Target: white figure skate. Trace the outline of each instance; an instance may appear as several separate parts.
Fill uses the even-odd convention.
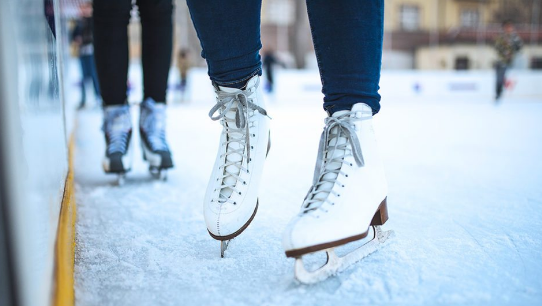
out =
[[[387,240],[392,232],[382,232],[381,227],[388,219],[386,198],[387,194],[387,185],[382,164],[379,155],[372,125],[372,110],[367,104],[359,103],[354,105],[351,111],[339,111],[326,119],[326,125],[322,134],[312,187],[304,200],[300,213],[290,222],[283,236],[283,245],[287,257],[296,257],[295,276],[300,282],[309,284],[317,282],[337,273],[376,250],[379,245]],[[325,250],[328,257],[327,263],[316,271],[308,272],[303,265],[302,255]],[[333,248],[365,238],[368,242],[358,249],[341,258],[336,255]]]
[[[113,173],[117,175],[117,185],[124,185],[125,173],[131,170],[133,156],[132,155],[131,141],[132,135],[132,127],[130,109],[129,105],[121,105],[119,106],[110,106],[104,107],[104,119],[102,129],[103,129],[106,142],[106,152],[102,164],[103,168],[106,173]]]
[[[223,127],[216,159],[207,189],[204,201],[204,214],[209,234],[214,238],[221,241],[221,256],[223,257],[229,241],[243,232],[253,220],[258,208],[258,190],[264,164],[269,148],[269,118],[266,111],[259,83],[259,76],[255,76],[249,80],[244,89],[239,89],[216,86],[217,104],[211,109],[209,116],[214,120],[219,120]],[[217,111],[218,115],[214,116]]]

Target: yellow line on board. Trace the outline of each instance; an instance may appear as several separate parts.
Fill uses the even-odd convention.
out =
[[[68,146],[68,173],[66,179],[63,199],[61,205],[59,223],[57,233],[55,267],[55,289],[53,299],[53,305],[58,306],[73,306],[75,302],[74,299],[74,270],[75,248],[75,234],[76,212],[75,192],[74,183],[74,173],[73,158],[75,146],[75,132],[72,132]]]

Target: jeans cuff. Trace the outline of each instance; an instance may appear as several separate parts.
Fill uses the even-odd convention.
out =
[[[367,99],[367,100],[353,102],[345,103],[338,103],[331,105],[324,105],[324,110],[329,114],[327,115],[332,116],[334,112],[345,110],[351,110],[354,104],[360,103],[364,103],[371,107],[373,114],[373,116],[377,114],[380,110],[380,104],[378,100]]]
[[[244,86],[247,81],[256,75],[261,75],[262,73],[262,69],[261,67],[257,69],[249,75],[243,78],[237,80],[225,82],[217,82],[216,80],[212,80],[214,84],[219,85],[217,86],[232,87],[238,87],[236,86],[231,86],[234,85],[242,85]]]

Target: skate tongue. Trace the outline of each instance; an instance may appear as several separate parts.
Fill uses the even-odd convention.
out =
[[[364,103],[357,103],[352,106],[351,110],[344,110],[335,112],[331,117],[338,118],[336,117],[342,116],[350,112],[353,113],[349,116],[351,117],[355,117],[357,112],[366,115],[372,115],[372,108],[366,104]]]
[[[348,117],[353,118],[361,118],[365,115],[372,115],[372,110],[367,104],[361,103],[357,103],[349,110],[337,111],[330,117],[335,118],[343,117],[345,119],[330,120],[326,120],[326,124],[333,124],[327,125],[324,131],[328,135],[322,134],[322,142],[327,138],[327,143],[321,143],[320,151],[318,160],[326,161],[322,168],[315,170],[315,180],[320,180],[314,182],[318,186],[317,190],[312,191],[312,199],[325,201],[335,184],[339,173],[347,154],[354,157],[358,165],[363,165],[363,159],[356,135],[350,143],[350,139],[355,131],[346,126],[353,123],[348,122],[342,122],[342,120],[349,120]],[[337,124],[337,120],[341,120],[340,124]],[[353,148],[352,145],[357,146]]]
[[[338,111],[334,113],[333,113],[332,117],[336,118],[343,115],[347,114],[350,111],[348,110],[341,110],[343,111]]]
[[[122,132],[129,131],[131,128],[130,110],[128,105],[121,105],[119,106],[109,106],[104,109],[104,124],[103,128],[111,131]],[[106,128],[105,124],[109,124],[110,126]]]
[[[226,156],[226,164],[235,163],[235,164],[227,166],[224,171],[231,175],[238,176],[240,172],[240,169],[243,157],[240,153],[232,153],[227,155]],[[232,107],[225,115],[226,119],[226,126],[231,129],[238,129],[235,122],[237,104],[235,101]],[[226,152],[236,150],[242,149],[244,151],[245,147],[244,143],[236,142],[231,142],[227,145]],[[236,184],[237,180],[234,176],[227,176],[224,180],[225,185],[230,185],[232,186]],[[235,139],[242,139],[243,134],[239,132],[232,132],[228,133],[228,140]],[[220,193],[226,198],[230,196],[234,191],[230,188],[223,188]]]
[[[258,82],[259,78],[259,76],[257,75],[255,75],[246,82],[245,87],[244,85],[241,89],[235,88],[222,86],[218,86],[219,90],[222,91],[229,93],[233,93],[237,91],[243,90],[253,87]]]
[[[224,172],[226,176],[223,181],[223,185],[235,186],[242,167],[243,157],[244,153],[250,154],[247,147],[248,145],[245,136],[244,128],[248,129],[250,122],[245,122],[246,118],[236,118],[236,113],[238,110],[239,103],[237,100],[233,100],[232,104],[228,111],[224,114],[225,120],[225,126],[230,130],[227,135],[229,142],[226,149],[227,154],[226,157],[226,164],[232,164],[225,167]],[[251,94],[259,81],[259,76],[256,75],[247,81],[246,85],[241,89],[222,86],[218,86],[218,90],[230,94],[236,94],[238,93],[246,97]],[[226,187],[221,190],[220,194],[222,198],[226,198],[230,197],[234,190],[232,188]],[[238,127],[237,119],[240,119],[240,125],[245,127]],[[232,151],[239,151],[242,153],[229,153]],[[265,113],[264,109],[258,111]],[[238,114],[241,116],[245,116],[245,114]]]
[[[336,146],[344,144],[347,142],[347,138],[343,137],[337,137],[337,134],[340,128],[333,128],[330,132],[330,140],[327,148],[334,147],[331,151],[328,151],[325,157],[328,161],[325,165],[325,171],[331,171],[327,173],[321,178],[326,181],[319,186],[318,190],[323,192],[315,193],[314,199],[325,200],[332,189],[335,184],[328,181],[334,181],[337,179],[338,173],[342,165],[342,161],[329,161],[336,157],[342,157],[346,154],[346,150],[337,149]],[[346,114],[349,111],[345,111]]]
[[[241,89],[229,87],[219,86],[219,90],[227,93],[234,93],[240,91]]]

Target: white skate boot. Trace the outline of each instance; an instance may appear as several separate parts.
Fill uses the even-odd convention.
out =
[[[209,234],[214,238],[221,241],[221,256],[224,257],[224,252],[229,241],[243,232],[254,218],[258,207],[258,190],[264,164],[269,148],[269,121],[259,86],[259,75],[249,80],[244,89],[229,88],[220,86],[215,88],[217,103],[210,111],[209,116],[214,120],[219,120],[223,127],[216,159],[207,189],[204,201],[204,214]],[[218,116],[213,117],[218,110]]]
[[[139,129],[141,137],[141,145],[144,159],[149,163],[149,170],[153,178],[165,180],[167,177],[167,170],[173,167],[172,157],[166,139],[166,105],[163,103],[156,103],[151,97],[140,104],[140,114]]]
[[[287,257],[296,257],[295,276],[301,283],[312,283],[320,281],[340,271],[374,251],[377,245],[387,239],[391,232],[382,232],[380,228],[388,219],[386,202],[387,192],[387,185],[382,164],[378,152],[372,124],[372,110],[367,104],[359,103],[354,105],[351,111],[339,111],[326,119],[326,125],[322,134],[312,187],[304,200],[300,213],[290,222],[283,236],[283,245]],[[303,265],[302,255],[324,250],[327,252],[328,260],[324,266],[314,272],[308,272]],[[364,238],[370,242],[343,257],[336,256],[332,248]]]
[[[118,184],[122,185],[124,182],[125,173],[131,170],[132,162],[132,152],[131,147],[132,127],[130,109],[129,105],[121,105],[119,106],[108,106],[104,107],[104,119],[102,128],[104,132],[106,143],[106,150],[102,165],[106,173],[113,173],[118,175]]]

